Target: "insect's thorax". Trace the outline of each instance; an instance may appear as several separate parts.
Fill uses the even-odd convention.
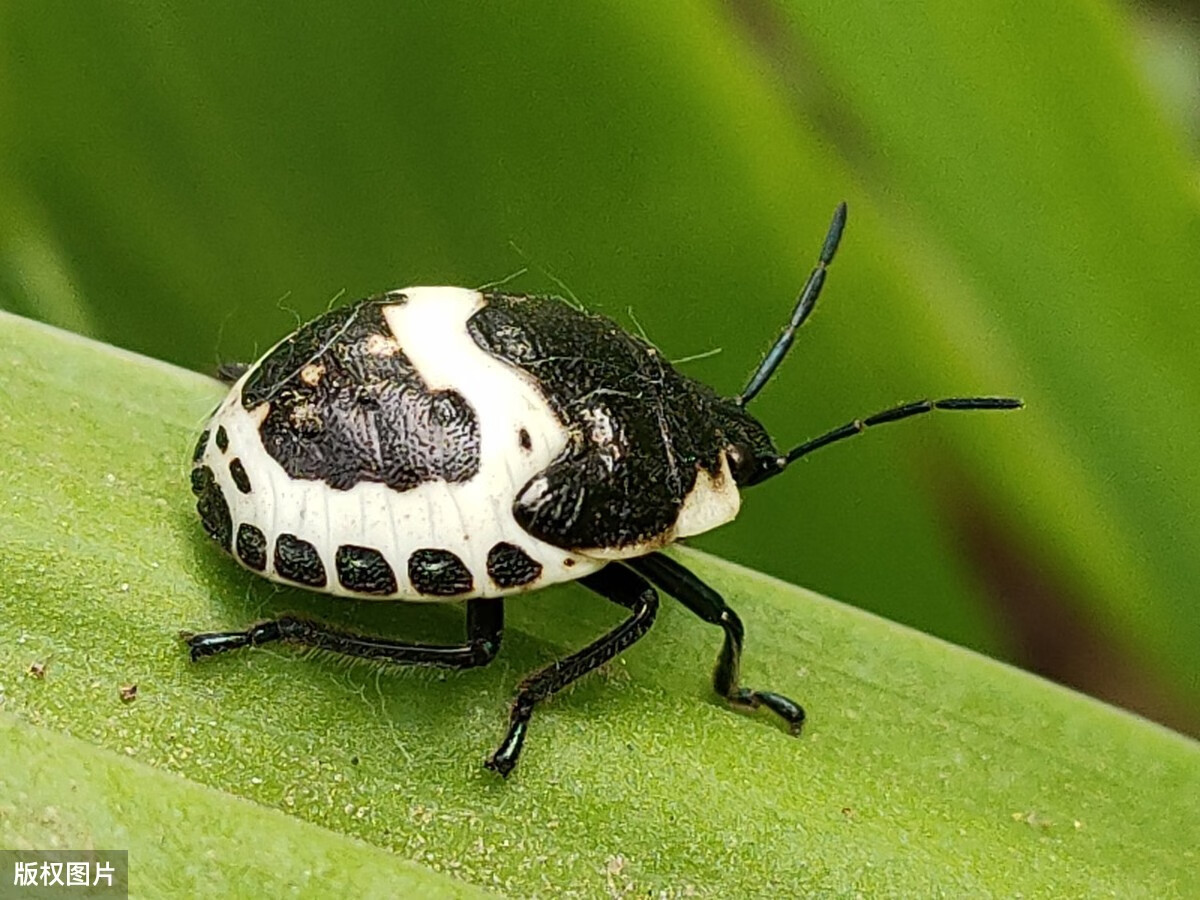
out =
[[[630,335],[607,317],[582,313],[554,298],[489,295],[487,305],[472,317],[469,327],[479,346],[527,372],[538,382],[572,439],[553,466],[533,481],[518,499],[517,520],[531,532],[610,558],[640,555],[679,538],[711,530],[735,517],[741,501],[726,458],[726,402],[706,386],[678,373],[649,342]]]
[[[733,519],[740,500],[726,459],[719,398],[709,389],[680,375],[646,343],[631,337],[606,318],[581,313],[553,299],[488,295],[457,288],[410,288],[327,313],[282,341],[243,377],[215,413],[197,453],[193,482],[205,526],[242,563],[268,577],[338,594],[425,600],[512,593],[580,577],[613,558],[636,555]]]

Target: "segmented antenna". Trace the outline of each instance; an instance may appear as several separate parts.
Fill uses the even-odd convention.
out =
[[[828,267],[831,263],[837,250],[847,219],[847,204],[843,202],[837,206],[823,245],[818,262],[808,277],[798,297],[789,322],[766,356],[751,377],[746,387],[737,398],[738,405],[744,407],[755,397],[775,372],[791,348],[797,331],[811,313],[824,285]]]
[[[1024,402],[1016,398],[996,397],[968,397],[964,398],[947,398],[939,400],[920,400],[894,407],[861,419],[856,419],[796,447],[780,458],[781,470],[798,459],[826,446],[857,435],[872,426],[898,421],[937,410],[959,411],[968,410],[1010,410],[1022,408]]]

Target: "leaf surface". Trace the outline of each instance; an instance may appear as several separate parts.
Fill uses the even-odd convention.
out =
[[[537,711],[522,764],[506,783],[480,765],[502,733],[510,696],[523,674],[583,644],[617,620],[617,611],[573,585],[512,602],[504,649],[491,667],[461,674],[351,667],[282,647],[189,664],[177,630],[235,626],[289,608],[372,632],[449,640],[461,632],[461,613],[451,606],[350,603],[276,588],[239,569],[202,533],[186,486],[190,445],[223,388],[206,378],[0,313],[0,570],[1,770],[6,772],[1,833],[35,844],[60,833],[132,849],[134,892],[190,882],[174,868],[214,867],[234,892],[274,853],[280,861],[279,885],[299,877],[288,861],[312,846],[311,886],[351,866],[368,892],[395,877],[441,891],[438,870],[472,885],[515,895],[622,892],[748,896],[767,893],[1188,896],[1197,893],[1200,749],[1188,739],[980,656],[702,553],[680,549],[678,557],[725,592],[748,626],[745,681],[801,699],[811,714],[804,736],[793,740],[766,717],[736,715],[710,696],[707,679],[720,633],[668,602],[650,634],[621,658]],[[246,872],[232,871],[238,845],[255,861]],[[49,807],[65,810],[61,829],[46,821]],[[138,698],[122,703],[120,689],[134,682]]]

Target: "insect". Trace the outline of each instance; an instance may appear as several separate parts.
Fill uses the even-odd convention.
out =
[[[191,481],[203,527],[239,564],[273,581],[357,599],[466,603],[466,641],[453,646],[411,643],[352,633],[290,614],[237,631],[185,635],[192,660],[278,640],[373,661],[465,669],[488,664],[501,646],[504,598],[572,579],[627,610],[626,620],[588,646],[526,677],[512,703],[507,734],[484,765],[506,777],[516,765],[536,705],[627,648],[646,633],[656,617],[659,588],[725,633],[712,678],[715,691],[736,709],[767,708],[797,734],[806,716],[801,705],[779,693],[745,687],[739,677],[744,625],[720,594],[661,550],[679,539],[706,532],[735,518],[742,490],[775,477],[800,458],[871,427],[937,410],[1007,410],[1022,406],[1015,398],[977,397],[915,401],[855,420],[783,453],[746,408],[781,364],[820,293],[847,220],[842,203],[785,327],[740,394],[728,398],[675,370],[656,349],[603,316],[582,312],[558,299],[443,287],[415,287],[391,292],[325,313],[285,338],[253,365],[230,367],[223,374],[234,384],[195,446]]]

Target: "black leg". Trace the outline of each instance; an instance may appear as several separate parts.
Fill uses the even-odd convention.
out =
[[[658,609],[657,592],[639,575],[618,565],[611,565],[579,580],[583,585],[631,611],[631,616],[610,632],[580,651],[533,674],[523,681],[511,709],[509,731],[497,750],[484,765],[506,777],[516,765],[535,704],[606,662],[631,645],[647,632],[653,623]]]
[[[227,363],[218,364],[216,372],[216,377],[221,381],[227,384],[232,385],[240,379],[250,367],[248,363]]]
[[[488,664],[499,649],[503,628],[503,601],[499,599],[472,599],[467,601],[467,643],[455,647],[401,642],[346,632],[316,621],[292,616],[286,616],[260,623],[242,631],[182,635],[189,647],[193,661],[222,652],[277,641],[284,641],[363,659],[405,665],[418,665],[454,668],[471,668]]]
[[[705,621],[722,627],[726,636],[713,675],[714,690],[736,708],[751,709],[765,706],[785,720],[793,734],[798,734],[805,720],[805,712],[800,705],[786,697],[772,692],[752,690],[739,685],[739,670],[745,629],[736,614],[725,602],[722,596],[702,581],[688,569],[661,553],[654,553],[647,556],[626,560],[625,564],[635,569],[660,588],[680,601]]]

